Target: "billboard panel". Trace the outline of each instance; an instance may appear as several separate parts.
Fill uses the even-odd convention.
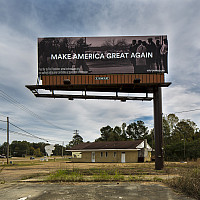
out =
[[[81,75],[98,74],[116,74],[161,73],[167,73],[168,71],[167,59],[168,53],[168,46],[167,35],[161,36],[127,36],[105,37],[67,37],[45,38],[38,38],[38,76],[47,75],[73,75],[77,74]]]

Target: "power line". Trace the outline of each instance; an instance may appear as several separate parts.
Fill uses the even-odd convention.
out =
[[[36,138],[39,139],[43,140],[48,142],[48,140],[34,135],[30,133],[16,125],[14,125],[14,124],[10,122],[11,125],[15,127],[28,134],[31,135],[31,136]]]
[[[35,138],[43,140],[48,142],[51,141],[58,142],[62,142],[64,141],[60,141],[48,139],[37,136],[25,130],[14,124],[10,122],[8,123],[15,127],[19,129],[29,135]]]
[[[193,109],[189,110],[177,112],[173,112],[176,114],[177,113],[183,113],[188,112],[199,111],[200,109]]]
[[[52,141],[61,143],[62,142],[64,141],[59,141],[47,139],[39,137],[30,133],[26,131],[26,133],[21,133],[16,131],[10,130],[9,131],[10,133],[19,135],[27,137],[35,138],[46,141],[47,142]],[[3,128],[0,128],[0,130],[5,131],[3,132],[7,132],[7,129]]]
[[[56,129],[60,129],[62,130],[69,131],[52,123],[43,118],[32,111],[16,100],[10,96],[2,90],[0,88],[0,96],[5,100],[9,102],[15,106],[16,106],[20,109],[28,113],[34,117],[40,120],[41,120],[46,123],[56,128]]]
[[[14,124],[10,122],[10,124],[17,128],[30,135],[33,137],[37,138],[38,139],[44,140],[48,142],[51,141],[58,142],[62,142],[64,141],[60,141],[48,139],[39,137],[31,133],[30,133],[16,125],[14,125]]]
[[[43,138],[35,135],[25,130],[14,124],[10,122],[8,123],[15,127],[26,133],[26,134],[21,133],[14,131],[9,131],[11,132],[15,134],[15,133],[18,134],[25,136],[32,137],[42,140],[46,141],[47,142],[51,141],[54,142],[63,143],[63,141],[54,140],[50,139]],[[0,130],[2,130],[6,131],[6,129],[0,128]],[[1,120],[0,121],[4,122],[8,122],[7,121]]]
[[[40,139],[42,139],[37,137],[38,136],[30,135],[26,134],[17,132],[12,130],[9,130],[10,133],[19,135],[29,137]],[[7,130],[3,128],[0,128],[0,130],[3,130],[1,131],[7,132]],[[44,141],[49,142],[47,140]]]

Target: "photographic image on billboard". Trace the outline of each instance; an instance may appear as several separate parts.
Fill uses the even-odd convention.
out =
[[[44,38],[38,38],[38,76],[47,75],[67,75],[82,74],[80,75],[89,74],[123,74],[146,73],[168,73],[168,41],[166,35],[160,36],[126,36],[104,37],[66,37]]]

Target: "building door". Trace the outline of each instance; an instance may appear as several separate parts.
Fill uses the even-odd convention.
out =
[[[121,162],[124,163],[125,163],[125,152],[122,152],[121,155]]]
[[[95,152],[92,152],[92,162],[95,162]]]

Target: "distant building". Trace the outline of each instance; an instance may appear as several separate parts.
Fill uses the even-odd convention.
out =
[[[71,148],[72,149],[66,150],[72,152],[72,162],[95,162],[99,163],[103,162],[124,163],[129,163],[144,162],[151,161],[151,153],[152,149],[148,143],[147,144],[147,140],[137,140],[133,141],[106,141],[98,142],[86,143],[82,143]]]

